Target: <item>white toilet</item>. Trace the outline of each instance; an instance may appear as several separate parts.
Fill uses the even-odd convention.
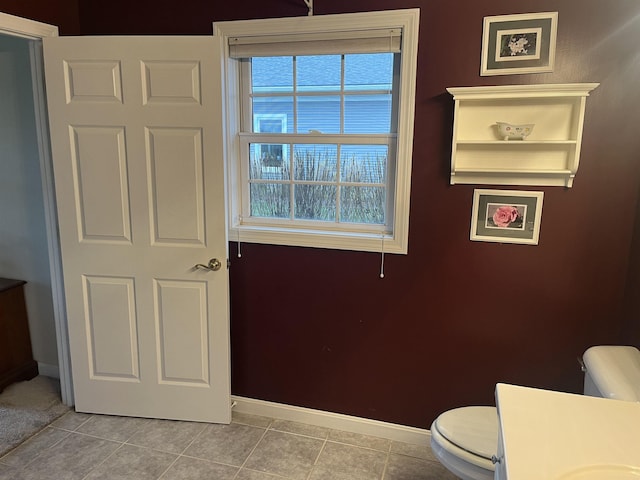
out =
[[[629,346],[595,346],[586,350],[583,356],[583,369],[585,373],[584,384],[584,395],[608,398],[627,401],[640,402],[640,352],[637,348]]]
[[[447,411],[438,416],[431,426],[431,448],[438,460],[450,471],[463,480],[492,480],[494,476],[494,465],[491,459],[497,449],[499,427],[496,407],[470,406]],[[584,388],[585,395],[640,402],[640,350],[630,346],[595,346],[588,349],[583,356],[583,369],[585,373]]]

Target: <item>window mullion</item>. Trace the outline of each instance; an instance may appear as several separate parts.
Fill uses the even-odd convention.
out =
[[[290,163],[290,179],[289,177],[290,185],[289,191],[290,199],[290,220],[295,221],[295,212],[296,208],[295,203],[295,186],[294,182],[295,174],[295,153],[294,144],[291,144],[290,157],[289,159]],[[293,56],[293,102],[293,115],[294,119],[292,133],[297,134],[298,132],[298,92],[297,69],[297,56]]]
[[[340,84],[340,133],[344,134],[344,112],[345,104],[344,106],[345,80],[345,55],[341,55],[341,61]]]
[[[338,143],[337,148],[336,171],[336,221],[338,224],[341,220],[341,174],[341,144]],[[344,53],[341,57],[340,86],[340,133],[344,135],[345,109],[345,101],[344,97],[345,89],[345,57]]]
[[[251,60],[244,60],[241,62],[240,89],[240,99],[239,97],[241,113],[241,132],[253,132],[252,109],[252,104],[253,100],[251,84]]]
[[[305,144],[333,144],[356,145],[361,144],[386,145],[395,140],[396,134],[347,134],[343,135],[339,134],[288,134],[266,133],[250,133],[246,132],[238,134],[239,136],[248,138],[250,142],[291,142]]]

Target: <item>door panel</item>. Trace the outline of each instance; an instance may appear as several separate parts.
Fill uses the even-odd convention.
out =
[[[202,148],[202,129],[186,128],[147,128],[147,136],[150,173],[149,182],[152,188],[151,202],[154,237],[152,241],[156,244],[186,244],[200,246],[204,244],[205,221],[203,182],[204,163]],[[175,158],[180,158],[181,162],[176,162]]]
[[[160,355],[160,381],[166,383],[187,383],[205,385],[209,383],[208,357],[210,352],[207,345],[208,331],[206,296],[206,284],[202,282],[179,282],[159,280],[155,282],[155,295],[157,303],[157,313],[158,351]],[[185,312],[185,304],[189,310]]]
[[[77,225],[80,241],[102,241],[131,243],[131,215],[129,205],[129,195],[124,127],[86,126],[70,126],[71,142],[71,156],[74,192],[78,207]]]
[[[62,37],[44,39],[45,66],[67,311],[77,411],[226,423],[230,422],[230,393],[228,271],[197,270],[194,266],[216,257],[224,263],[227,257],[223,155],[220,44],[218,37]]]
[[[134,278],[96,277],[84,276],[84,298],[87,327],[87,333],[90,339],[88,355],[90,362],[90,374],[94,378],[133,380],[139,381],[139,362],[137,330],[137,321],[135,309]]]

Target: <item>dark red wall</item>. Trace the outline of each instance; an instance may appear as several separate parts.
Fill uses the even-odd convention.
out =
[[[78,35],[80,30],[78,0],[0,0],[0,12],[18,16],[54,25],[58,27],[61,35]]]
[[[640,53],[640,3],[636,0],[539,0],[522,7],[509,0],[350,0],[316,0],[315,14],[420,7],[421,12],[410,228],[409,255],[386,255],[386,277],[378,278],[379,254],[245,244],[241,260],[232,255],[231,281],[233,394],[427,428],[438,412],[461,405],[492,404],[496,381],[577,392],[581,390],[582,377],[576,359],[590,344],[640,343],[635,297],[640,281],[631,276],[626,301],[624,295],[630,257],[638,257],[632,245],[640,176]],[[473,186],[448,185],[453,102],[445,87],[479,85],[568,82],[601,82],[588,100],[580,167],[573,188],[532,188],[545,193],[539,246],[471,242],[468,238]],[[154,0],[79,0],[82,34],[210,34],[212,21],[306,15],[303,0],[213,2],[209,0],[162,1]],[[552,74],[479,77],[483,16],[532,11],[559,11],[556,69]]]
[[[233,390],[236,394],[428,428],[431,421],[442,410],[466,404],[492,404],[495,382],[507,382],[575,392],[581,391],[582,376],[575,358],[592,344],[625,342],[619,335],[625,323],[621,311],[638,192],[640,139],[640,99],[636,85],[640,76],[640,57],[634,47],[640,40],[640,2],[535,2],[536,11],[559,11],[557,65],[554,73],[525,76],[482,77],[478,76],[483,16],[523,12],[514,9],[512,1],[475,2],[349,2],[349,11],[421,6],[421,16],[409,256],[387,256],[385,280],[377,278],[378,256],[374,254],[246,245],[232,268]],[[546,188],[539,246],[503,245],[468,241],[473,186],[449,186],[447,174],[449,161],[453,103],[446,86],[565,82],[601,82],[588,101],[580,169],[573,189]],[[345,12],[344,2],[316,1],[316,13]]]
[[[623,322],[621,338],[624,343],[640,346],[640,202],[636,211],[635,229],[633,239],[633,244],[628,266],[628,271],[623,308]]]

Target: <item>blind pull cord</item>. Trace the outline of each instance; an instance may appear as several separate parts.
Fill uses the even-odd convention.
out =
[[[381,257],[380,272],[379,276],[382,280],[384,277],[384,234],[382,234],[381,239]]]
[[[240,230],[240,229],[242,222],[242,216],[238,216],[238,228],[237,233],[238,231],[237,238],[237,257],[240,258],[242,257],[241,250]]]

